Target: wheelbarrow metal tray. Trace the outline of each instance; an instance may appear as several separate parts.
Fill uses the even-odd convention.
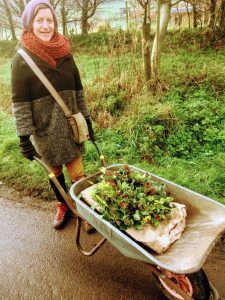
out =
[[[169,181],[136,167],[130,165],[130,168],[138,171],[142,173],[147,173],[151,175],[153,180],[164,183],[171,195],[175,197],[176,201],[186,205],[187,212],[186,225],[185,229],[180,239],[170,246],[164,253],[159,255],[143,245],[137,242],[124,232],[120,231],[114,226],[105,220],[96,212],[91,209],[79,196],[80,192],[97,182],[100,172],[96,173],[73,184],[70,190],[70,194],[76,203],[78,213],[91,224],[95,227],[97,231],[101,234],[121,252],[128,257],[159,266],[173,272],[183,274],[193,273],[201,268],[210,252],[218,239],[225,230],[225,206],[209,198]],[[118,164],[107,167],[106,169],[115,170],[124,165]]]

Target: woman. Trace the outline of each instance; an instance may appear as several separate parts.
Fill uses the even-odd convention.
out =
[[[14,58],[12,64],[12,104],[17,134],[20,140],[20,150],[24,157],[30,160],[35,156],[41,157],[49,166],[65,190],[67,190],[63,173],[63,165],[67,167],[68,174],[72,182],[79,180],[84,174],[82,159],[82,155],[84,151],[84,144],[79,145],[74,142],[72,130],[62,110],[41,82],[18,53]],[[21,46],[31,57],[59,93],[70,110],[74,113],[81,111],[86,119],[89,131],[90,139],[94,140],[94,135],[88,110],[83,95],[83,88],[77,67],[70,52],[70,48],[69,41],[63,36],[57,32],[57,19],[53,8],[47,0],[31,0],[26,6],[22,16],[22,21],[23,29],[20,39]],[[69,210],[63,198],[52,181],[50,179],[50,184],[55,194],[58,201],[57,206],[57,213],[54,220],[54,227],[57,229],[62,228],[66,222],[69,212]],[[91,226],[85,221],[85,228],[88,232],[92,230]],[[32,136],[35,146],[35,148],[29,138]]]

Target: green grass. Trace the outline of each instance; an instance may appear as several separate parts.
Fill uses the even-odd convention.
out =
[[[192,53],[186,52],[184,48],[175,52],[170,53],[166,53],[162,55],[161,66],[161,71],[160,78],[163,80],[169,81],[174,84],[180,83],[185,84],[185,82],[189,83],[190,79],[197,84],[201,83],[206,77],[210,80],[214,79],[215,81],[215,76],[220,79],[224,78],[225,66],[225,62],[224,58],[225,54],[225,50],[224,49],[218,52],[216,52],[210,49],[206,51],[199,50]]]
[[[6,84],[10,84],[10,80],[11,78],[10,73],[11,63],[11,59],[0,59],[0,79],[1,83]]]
[[[49,193],[49,189],[46,184],[47,176],[44,175],[44,170],[38,166],[36,162],[31,162],[24,159],[20,153],[19,148],[19,140],[15,133],[15,129],[13,124],[12,117],[6,113],[0,112],[0,158],[1,156],[0,165],[0,180],[4,181],[7,185],[17,187],[15,188],[27,194],[37,195],[41,193],[43,197],[47,197]]]
[[[105,156],[108,165],[119,163],[128,163],[144,169],[145,170],[174,182],[195,191],[212,198],[224,204],[225,204],[225,176],[224,172],[225,164],[225,154],[223,153],[209,159],[199,159],[190,161],[174,158],[165,158],[156,164],[151,164],[137,156],[129,151],[129,145],[123,139],[123,137],[119,136],[109,129],[97,130],[97,138],[102,151]],[[24,159],[19,152],[18,142],[11,116],[1,112],[0,115],[0,179],[10,186],[12,186],[24,193],[36,196],[40,195],[45,198],[52,199],[52,194],[48,185],[48,177],[46,172],[37,162]],[[84,162],[86,174],[91,174],[99,170],[101,166],[95,147],[92,143],[87,142],[86,147],[86,153],[84,158]]]
[[[10,75],[11,59],[6,58],[4,59],[0,58],[0,96],[1,94],[0,101],[0,109],[6,110],[10,110],[11,94],[11,90]]]
[[[117,53],[115,52],[108,56],[109,57],[104,56],[90,55],[75,55],[75,60],[81,74],[82,79],[85,84],[88,84],[94,80],[104,78],[105,76],[110,77],[115,77],[124,72],[129,70],[133,73],[132,66],[132,61],[133,57],[131,54],[123,53]],[[140,69],[141,59],[139,55],[136,55],[135,58],[136,62],[135,63],[137,68]]]
[[[84,55],[82,56],[75,56],[75,60],[81,74],[82,79],[86,81],[87,83],[91,81],[97,76],[104,77],[105,73],[108,68],[108,60],[106,57],[102,57],[96,56],[96,57]]]
[[[224,172],[225,164],[225,153],[221,153],[209,159],[210,160],[203,159],[199,159],[187,161],[187,160],[172,158],[167,158],[161,161],[160,166],[156,166],[151,167],[152,172],[171,181],[175,182],[180,185],[212,198],[224,204],[225,204],[225,176]]]

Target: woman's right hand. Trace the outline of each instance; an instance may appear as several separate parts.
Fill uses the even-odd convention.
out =
[[[31,160],[33,160],[35,156],[39,158],[41,158],[41,156],[37,153],[35,148],[32,143],[29,139],[29,138],[28,136],[28,140],[20,140],[20,142],[19,147],[20,145],[20,150],[23,156],[28,159]]]

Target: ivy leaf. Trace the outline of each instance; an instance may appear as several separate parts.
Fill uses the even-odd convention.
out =
[[[134,219],[134,220],[138,220],[139,222],[140,218],[140,214],[139,211],[136,210],[135,214],[133,215]]]

